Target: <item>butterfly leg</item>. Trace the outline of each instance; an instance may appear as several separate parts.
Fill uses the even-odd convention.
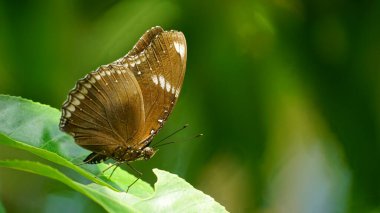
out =
[[[121,163],[120,162],[116,162],[116,163],[107,168],[103,171],[103,173],[107,170],[113,166],[115,166],[115,168],[114,168],[109,176],[109,180],[110,179],[115,171],[120,165]]]
[[[138,174],[138,178],[131,184],[129,185],[126,191],[127,194],[131,186],[135,184],[141,177],[141,176],[144,174],[133,167],[133,166],[128,163],[127,164],[128,166]]]
[[[103,174],[111,168],[115,166],[115,167],[112,171],[109,177],[109,179],[110,179],[114,172],[120,165],[121,163],[119,162],[115,162],[117,163],[112,164],[106,168],[99,174],[98,173],[97,177],[101,175],[102,174]]]

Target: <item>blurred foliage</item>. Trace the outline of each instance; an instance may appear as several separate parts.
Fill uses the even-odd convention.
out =
[[[179,143],[161,149],[151,161],[136,163],[136,167],[144,171],[144,179],[153,182],[151,168],[157,167],[177,174],[216,199],[232,212],[377,212],[380,208],[380,27],[380,1],[359,1],[324,0],[316,1],[286,0],[190,1],[160,1],[156,0],[130,1],[70,1],[0,1],[0,93],[17,95],[59,108],[76,81],[99,65],[108,63],[127,53],[143,32],[153,26],[160,25],[166,29],[176,29],[184,32],[188,43],[188,62],[184,88],[175,110],[159,137],[163,137],[185,123],[191,123],[191,128],[177,135],[175,140],[180,141],[200,132],[206,136],[198,141]],[[78,206],[78,212],[87,211],[82,206],[91,202],[59,183],[23,173],[0,169],[0,196],[4,208],[11,212],[48,211],[54,203],[61,206]],[[34,158],[25,153],[1,147],[0,158]],[[92,203],[91,210],[95,212],[101,208]]]

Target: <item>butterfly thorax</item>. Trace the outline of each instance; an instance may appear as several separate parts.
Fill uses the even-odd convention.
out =
[[[136,148],[132,147],[128,146],[130,147],[119,147],[112,153],[111,158],[119,162],[130,162],[138,160],[147,160],[153,157],[156,151],[153,148],[149,147],[148,146],[141,149]]]

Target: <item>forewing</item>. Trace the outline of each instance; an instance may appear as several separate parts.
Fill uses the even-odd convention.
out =
[[[82,79],[78,81],[75,87],[69,94],[67,99],[62,107],[62,114],[60,122],[60,128],[73,136],[77,144],[85,148],[94,152],[110,155],[117,146],[128,146],[134,140],[137,133],[144,125],[145,113],[144,115],[143,99],[141,91],[137,81],[134,75],[127,67],[118,65],[107,65],[99,68]]]
[[[138,146],[142,147],[147,145],[151,141],[146,139],[157,133],[167,119],[175,104],[179,95],[185,74],[187,51],[185,38],[182,32],[172,31],[165,31],[160,27],[154,27],[143,35],[130,52],[124,57],[118,60],[116,63],[127,65],[134,75],[139,83],[143,97],[145,113],[145,124],[142,138],[144,139]]]

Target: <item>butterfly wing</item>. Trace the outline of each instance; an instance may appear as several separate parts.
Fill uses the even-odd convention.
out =
[[[70,93],[62,108],[62,114],[60,124],[61,130],[73,135],[76,143],[85,148],[101,155],[101,159],[111,155],[118,146],[132,146],[140,149],[148,145],[151,139],[160,129],[166,121],[176,102],[181,89],[186,67],[186,43],[184,35],[180,32],[174,31],[165,31],[160,27],[154,27],[143,35],[130,52],[124,57],[109,65],[101,67],[77,82],[76,86]],[[100,156],[93,154],[98,158]]]
[[[154,27],[146,32],[140,39],[129,53],[124,57],[116,62],[122,64],[127,64],[129,68],[135,76],[140,86],[143,97],[145,113],[145,125],[142,134],[142,139],[136,146],[141,148],[148,145],[149,139],[159,131],[167,119],[175,104],[179,95],[182,85],[185,73],[187,52],[185,38],[182,32],[172,31],[165,31],[160,27]]]
[[[99,68],[78,81],[75,87],[69,94],[67,99],[62,107],[62,114],[60,122],[60,129],[70,134],[74,137],[76,143],[84,148],[106,156],[110,156],[118,146],[126,146],[134,140],[138,130],[144,127],[145,112],[143,105],[143,96],[137,81],[132,72],[126,66],[107,65]]]

